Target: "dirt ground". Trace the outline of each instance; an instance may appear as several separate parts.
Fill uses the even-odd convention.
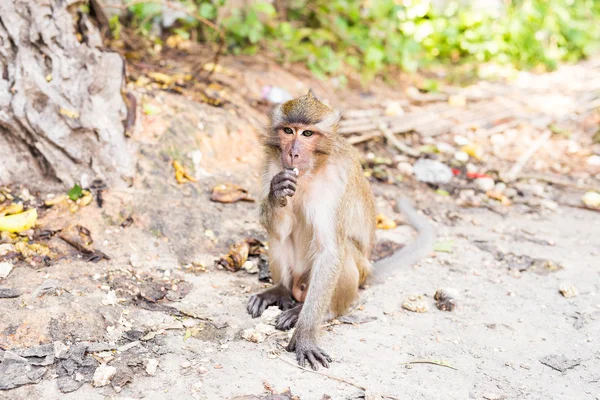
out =
[[[597,166],[584,163],[597,149],[592,143],[589,126],[600,122],[596,108],[572,109],[563,100],[542,111],[539,98],[571,100],[577,108],[583,92],[600,94],[600,62],[572,67],[532,80],[547,84],[527,97],[518,84],[489,86],[506,89],[487,101],[505,105],[518,99],[532,104],[519,110],[524,119],[516,139],[524,146],[495,152],[477,163],[479,170],[508,169],[542,130],[533,128],[541,116],[560,114],[569,118],[557,120],[573,132],[569,139],[556,134],[523,169],[529,174],[551,171],[570,179],[570,185],[527,179],[508,185],[516,191],[509,206],[489,198],[470,182],[457,176],[448,185],[426,185],[404,170],[403,181],[371,180],[379,211],[401,222],[397,228],[378,231],[378,238],[406,244],[415,234],[392,209],[390,200],[400,193],[407,194],[438,229],[436,251],[417,265],[400,270],[385,282],[362,289],[359,302],[347,318],[328,324],[322,335],[322,347],[335,359],[330,369],[316,373],[300,369],[283,347],[289,334],[267,330],[267,337],[258,343],[243,339],[243,332],[269,320],[251,319],[244,309],[250,295],[269,285],[245,270],[230,272],[214,265],[233,243],[249,238],[267,239],[257,220],[257,202],[225,204],[208,201],[213,186],[231,181],[258,195],[260,150],[255,145],[265,107],[248,99],[268,83],[299,94],[315,82],[271,65],[271,69],[229,60],[232,73],[218,77],[234,106],[214,107],[187,97],[153,89],[137,88],[140,101],[159,110],[158,114],[140,112],[140,123],[132,139],[138,144],[138,176],[130,190],[105,190],[103,208],[92,204],[73,213],[58,206],[40,209],[40,225],[45,229],[63,229],[68,224],[80,224],[90,230],[96,247],[111,259],[87,263],[54,236],[47,245],[64,256],[46,266],[18,259],[2,286],[20,291],[19,297],[0,299],[0,355],[0,387],[16,382],[7,372],[15,364],[26,383],[0,392],[0,399],[292,399],[432,399],[600,399],[600,213],[577,206],[585,188],[598,187]],[[395,160],[387,175],[397,175],[396,163],[415,163],[378,140],[357,145],[367,160],[370,153]],[[340,94],[330,102],[354,108],[369,108],[391,95],[383,90],[368,97]],[[458,293],[456,308],[450,312],[437,310],[433,296],[437,289],[450,287]],[[415,146],[447,141],[463,132],[450,130],[439,136],[408,135],[406,142]],[[181,159],[199,182],[177,185],[171,165],[172,159]],[[401,306],[410,296],[421,296],[429,312],[412,313]],[[97,388],[90,383],[107,367],[114,367],[114,375]],[[411,102],[405,107],[409,116],[429,108]],[[562,295],[559,288],[575,287],[576,296]],[[231,91],[237,79],[244,79],[243,90]],[[465,123],[460,116],[446,118],[457,126]],[[468,98],[478,86],[460,90]],[[565,152],[571,141],[579,146],[577,151]],[[41,191],[32,194],[42,200],[48,193]],[[568,75],[570,92],[561,85]],[[475,136],[484,129],[468,131]]]

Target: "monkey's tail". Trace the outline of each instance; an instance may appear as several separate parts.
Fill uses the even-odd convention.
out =
[[[404,214],[408,222],[418,233],[417,237],[411,242],[390,256],[376,262],[375,261],[373,277],[376,282],[380,282],[386,277],[392,274],[402,267],[410,266],[429,255],[433,250],[433,246],[436,235],[435,227],[424,217],[419,214],[408,198],[402,197],[397,199],[396,204],[396,211]]]

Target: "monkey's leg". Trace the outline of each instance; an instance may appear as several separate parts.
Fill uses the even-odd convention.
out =
[[[279,330],[285,331],[293,328],[296,324],[303,307],[303,303],[298,303],[290,309],[285,310],[277,317],[276,322],[275,328]]]
[[[259,317],[269,306],[276,305],[281,309],[284,310],[290,309],[294,304],[289,288],[288,290],[281,282],[259,294],[251,296],[247,305],[247,312],[252,315],[253,319]]]
[[[291,265],[290,253],[290,240],[280,241],[270,237],[269,240],[269,266],[273,280],[275,285],[261,293],[251,296],[248,303],[247,308],[248,313],[254,318],[259,317],[269,306],[276,305],[282,310],[286,310],[294,306],[294,302],[289,285],[291,279],[289,265]]]
[[[345,257],[341,272],[336,283],[335,290],[332,298],[329,319],[335,318],[345,314],[350,306],[356,299],[358,295],[359,279],[360,273],[364,267],[364,257],[352,242],[348,242],[346,245]]]

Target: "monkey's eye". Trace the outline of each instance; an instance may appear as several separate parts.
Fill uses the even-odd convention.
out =
[[[302,135],[306,137],[308,137],[312,136],[314,132],[309,130],[304,130],[306,131],[303,131]]]
[[[292,129],[288,127],[287,127],[283,129],[286,134],[292,134],[294,133]]]

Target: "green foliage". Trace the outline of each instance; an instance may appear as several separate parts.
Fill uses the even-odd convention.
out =
[[[77,200],[83,196],[82,189],[78,184],[75,184],[67,193],[69,197],[72,201],[76,201]]]
[[[229,10],[229,15],[222,20],[217,20],[218,10],[226,5],[224,0],[197,0],[182,2],[191,12],[216,23],[225,30],[228,51],[235,53],[253,53],[259,50],[269,51],[284,62],[304,62],[317,75],[343,76],[348,71],[359,71],[367,80],[392,68],[400,68],[408,72],[439,65],[490,62],[511,65],[521,69],[541,68],[554,69],[560,61],[572,62],[600,51],[600,0],[520,0],[506,1],[502,9],[473,9],[451,1],[444,10],[435,9],[429,0],[295,0],[286,2],[286,20],[282,20],[271,3],[263,1],[254,2],[248,7]],[[160,17],[161,6],[150,1],[129,7],[137,26],[148,32],[149,21]],[[198,21],[186,17],[177,28],[181,33],[198,26]],[[202,40],[216,40],[216,36],[202,35]]]

